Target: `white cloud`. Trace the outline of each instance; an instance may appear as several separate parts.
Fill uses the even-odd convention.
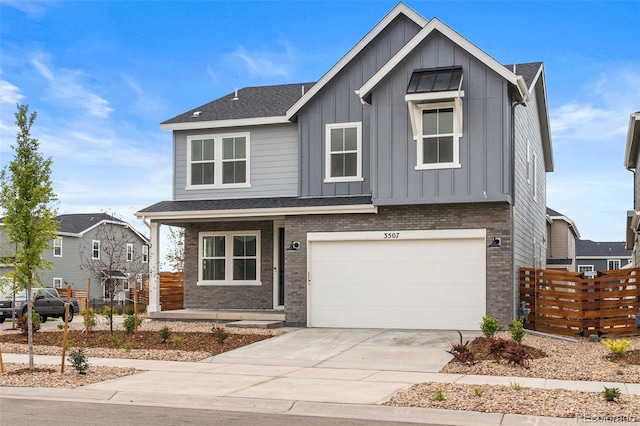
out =
[[[4,80],[0,80],[0,103],[7,104],[12,104],[14,105],[25,97],[20,93],[20,89],[9,82]]]
[[[281,51],[271,50],[248,49],[243,46],[239,46],[234,52],[229,55],[229,60],[233,63],[238,64],[251,74],[266,77],[283,77],[287,78],[291,76],[292,72],[296,65],[296,61],[293,49],[290,43],[286,42],[277,43],[283,48]]]
[[[2,4],[8,6],[12,7],[21,11],[25,13],[31,17],[36,18],[40,17],[44,14],[46,10],[44,6],[47,3],[52,3],[54,0],[2,0]]]
[[[41,75],[49,82],[47,92],[51,96],[58,102],[82,108],[90,115],[95,117],[102,118],[108,117],[113,110],[110,106],[107,100],[87,89],[82,83],[83,73],[79,71],[61,69],[55,71],[45,64],[48,58],[44,54],[40,54],[32,58],[31,62]]]
[[[122,74],[122,78],[127,86],[128,86],[135,95],[135,99],[131,104],[130,113],[140,116],[156,116],[160,112],[165,110],[166,102],[159,97],[154,95],[147,90],[143,89],[139,82],[132,77],[126,74]]]

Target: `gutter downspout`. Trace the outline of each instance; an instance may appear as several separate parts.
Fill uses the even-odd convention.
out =
[[[515,251],[516,236],[515,235],[515,210],[517,199],[515,180],[515,108],[519,105],[526,106],[525,102],[516,100],[511,103],[510,126],[511,126],[510,133],[510,177],[512,196],[511,223],[511,246],[512,282],[513,295],[512,296],[512,318],[516,318],[517,316],[519,293],[519,275],[516,270]],[[535,265],[535,244],[534,246],[534,267]]]

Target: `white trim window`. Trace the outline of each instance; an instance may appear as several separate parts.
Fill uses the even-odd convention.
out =
[[[607,262],[607,270],[616,270],[620,269],[621,265],[621,260],[619,259],[608,259]]]
[[[203,135],[187,137],[187,184],[186,189],[210,189],[232,187],[250,187],[250,140],[249,133],[238,133],[236,134]]]
[[[325,182],[339,182],[362,181],[362,125],[359,121],[352,123],[343,123],[327,124],[325,132]]]
[[[594,265],[578,265],[578,272],[580,273],[584,273],[585,275],[590,277],[594,275],[595,272]]]
[[[62,288],[63,282],[62,278],[60,278],[54,277],[53,280],[52,284],[54,288]]]
[[[126,260],[127,262],[131,262],[133,260],[134,250],[133,244],[129,243],[127,243],[126,248]]]
[[[457,113],[454,102],[446,102],[448,103],[427,104],[420,107],[421,114],[420,127],[420,139],[417,145],[417,164],[416,169],[449,168],[460,167],[459,158],[459,134],[457,130],[456,117]]]
[[[143,245],[142,248],[142,262],[144,263],[148,263],[149,259],[149,246],[147,245]]]
[[[260,231],[241,231],[239,232],[203,232],[199,234],[200,245],[199,250],[199,274],[198,285],[261,285],[260,278]]]
[[[100,241],[98,240],[92,240],[92,259],[95,260],[99,260],[100,258]]]
[[[63,239],[63,237],[59,236],[53,240],[53,257],[62,257]]]

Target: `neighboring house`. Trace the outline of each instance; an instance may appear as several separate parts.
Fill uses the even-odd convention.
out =
[[[640,111],[630,114],[630,117],[625,150],[624,167],[633,172],[634,189],[633,202],[633,210],[627,211],[626,230],[626,249],[632,250],[633,264],[640,265],[640,176],[637,172],[638,165],[640,161]]]
[[[576,271],[576,240],[580,238],[580,235],[576,225],[571,219],[553,209],[547,208],[547,238],[546,257],[547,269],[555,269],[569,271]]]
[[[577,272],[582,272],[589,276],[593,276],[597,271],[614,270],[630,266],[632,262],[632,250],[625,249],[625,242],[595,242],[591,240],[582,240],[578,239],[576,244],[577,266]]]
[[[161,123],[161,129],[173,131],[173,197],[136,212],[151,228],[150,312],[158,311],[159,225],[166,224],[185,228],[184,308],[217,310],[248,309],[256,310],[283,309],[288,325],[327,327],[478,329],[483,315],[493,315],[508,324],[518,305],[518,267],[544,267],[546,173],[553,170],[544,69],[541,62],[504,66],[436,18],[428,21],[400,3],[317,82],[245,88]]]
[[[123,238],[117,240],[122,246],[122,256],[125,262],[133,262],[138,259],[145,263],[144,275],[148,275],[149,249],[149,240],[126,222],[104,213],[89,213],[85,214],[66,214],[57,216],[56,220],[60,222],[57,233],[57,237],[52,242],[51,249],[44,252],[43,258],[52,263],[52,269],[38,271],[43,286],[60,288],[70,286],[76,290],[87,290],[87,280],[91,278],[91,302],[93,306],[101,306],[108,297],[108,289],[84,266],[87,262],[99,259],[106,263],[105,244],[111,244],[107,241],[100,241],[108,235],[115,235],[120,236],[120,232],[114,233],[105,232],[109,226],[122,231]],[[0,247],[3,253],[10,258],[15,251],[15,247],[10,247],[7,243],[6,235],[0,226]],[[129,297],[128,290],[138,279],[123,279],[123,289],[114,297],[118,300],[123,300]],[[0,268],[2,275],[12,269],[10,262],[5,262]],[[123,275],[121,270],[118,274]]]

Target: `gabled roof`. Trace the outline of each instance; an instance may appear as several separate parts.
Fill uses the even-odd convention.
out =
[[[626,257],[631,258],[632,254],[632,250],[626,250],[624,242],[595,242],[591,240],[582,240],[578,239],[576,242],[576,256],[581,258],[588,257]]]
[[[91,230],[105,223],[109,223],[123,226],[128,228],[138,236],[142,241],[149,242],[148,238],[141,234],[126,222],[105,213],[82,213],[80,214],[65,214],[57,216],[56,220],[60,222],[58,229],[57,235],[77,237],[81,237]]]
[[[562,220],[567,222],[569,228],[574,234],[576,238],[581,238],[575,222],[563,214],[556,211],[548,207],[546,209],[546,214],[549,219],[551,219],[550,222],[551,224],[555,220]]]
[[[291,119],[295,117],[301,108],[312,98],[355,57],[379,34],[394,20],[401,14],[415,22],[418,26],[424,27],[428,21],[403,3],[398,3],[388,14],[335,65],[321,78],[311,90],[302,97],[287,111],[286,115],[287,119]]]
[[[625,151],[624,166],[628,169],[635,169],[637,166],[638,152],[640,145],[640,111],[630,114],[629,126],[628,130]]]
[[[357,92],[362,100],[367,101],[372,90],[422,42],[432,33],[436,31],[448,38],[453,42],[464,49],[471,55],[501,76],[515,87],[522,101],[528,101],[528,90],[522,76],[518,76],[466,39],[435,17],[404,46],[360,88]]]
[[[314,82],[281,85],[249,87],[238,90],[199,107],[193,109],[161,123],[161,130],[178,130],[267,124],[289,123],[285,116],[287,110],[299,99],[314,86]]]

